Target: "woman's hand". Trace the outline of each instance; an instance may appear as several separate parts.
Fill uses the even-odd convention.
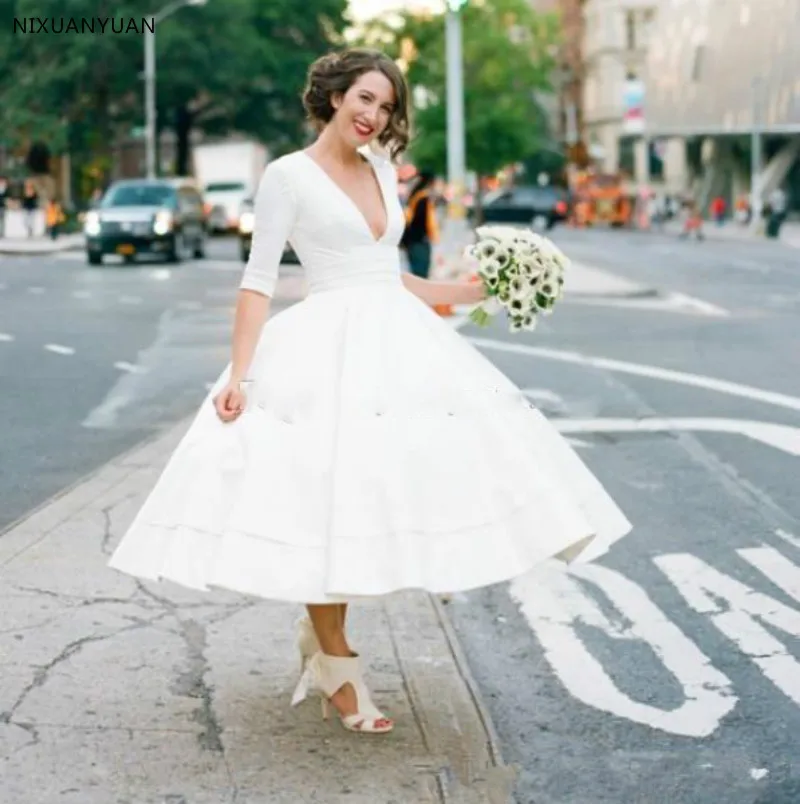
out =
[[[485,300],[488,296],[483,281],[471,279],[461,283],[459,288],[461,297],[459,303],[466,304],[477,304]]]
[[[241,389],[239,381],[229,381],[213,400],[214,407],[217,414],[221,421],[226,422],[231,422],[238,418],[244,410],[247,402],[246,395]]]

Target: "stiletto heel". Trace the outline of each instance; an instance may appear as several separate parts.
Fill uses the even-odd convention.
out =
[[[359,656],[343,657],[331,656],[318,651],[308,661],[303,674],[292,698],[292,705],[296,705],[305,699],[309,693],[318,692],[322,697],[322,715],[324,720],[328,718],[331,706],[330,698],[345,685],[350,684],[354,690],[357,712],[350,715],[343,716],[334,708],[343,726],[350,731],[370,733],[386,733],[394,729],[394,722],[376,708],[363,679]]]
[[[315,631],[313,625],[308,617],[304,617],[298,621],[296,625],[297,631],[297,638],[296,642],[298,650],[300,654],[300,672],[304,672],[308,661],[315,653],[321,650],[319,642]]]

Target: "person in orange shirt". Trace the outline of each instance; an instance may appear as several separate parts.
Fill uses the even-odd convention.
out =
[[[428,279],[430,270],[432,251],[432,245],[438,242],[439,232],[434,200],[430,191],[435,178],[433,172],[421,171],[410,194],[406,210],[406,226],[400,245],[407,253],[411,274]]]
[[[47,203],[45,211],[45,216],[47,231],[52,240],[56,240],[59,233],[61,224],[64,222],[65,218],[61,205],[54,199],[50,199]]]

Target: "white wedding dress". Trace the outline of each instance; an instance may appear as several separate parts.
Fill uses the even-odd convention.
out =
[[[405,226],[393,165],[370,152],[389,221],[385,233],[377,240],[358,206],[308,154],[298,151],[271,162],[257,193],[254,242],[240,287],[273,295],[281,256],[287,238],[305,268],[309,289],[306,299],[267,318],[251,367],[247,409],[234,423],[221,423],[211,401],[229,377],[230,365],[223,371],[111,559],[109,566],[140,578],[169,580],[196,589],[222,588],[265,598],[306,603],[336,602],[411,588],[446,593],[488,585],[518,576],[551,557],[583,561],[595,559],[631,529],[630,522],[563,438],[512,382],[428,306],[404,287],[397,243]]]

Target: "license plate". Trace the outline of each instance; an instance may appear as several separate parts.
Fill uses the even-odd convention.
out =
[[[133,245],[129,244],[121,244],[117,246],[116,250],[118,254],[127,255],[131,255],[135,253],[135,249]]]

